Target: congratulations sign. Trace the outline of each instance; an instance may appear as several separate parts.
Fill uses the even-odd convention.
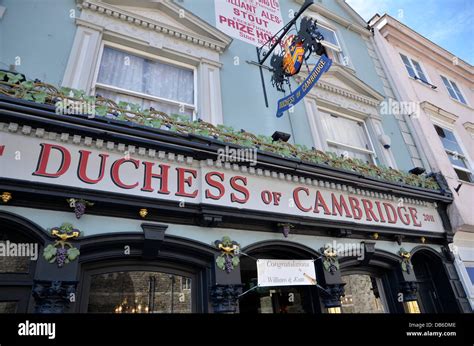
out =
[[[283,98],[278,101],[277,117],[281,117],[285,111],[289,109],[296,104],[301,101],[304,97],[313,87],[324,73],[329,70],[329,69],[332,64],[332,60],[323,54],[309,75],[299,87],[293,92],[289,95]]]
[[[225,168],[225,162],[217,166],[216,161],[204,161],[192,160],[172,153],[156,152],[140,148],[127,153],[124,145],[108,142],[94,141],[89,138],[85,143],[76,137],[70,142],[63,138],[64,142],[5,132],[0,132],[0,177],[19,180],[60,185],[67,189],[77,188],[171,201],[183,207],[188,203],[231,207],[241,209],[270,212],[336,222],[439,232],[444,232],[441,220],[434,205],[400,199],[367,191],[358,191],[350,187],[318,180],[303,179],[281,173],[266,171],[253,167],[240,167],[235,164]]]
[[[230,36],[240,40],[257,46],[261,46],[277,33],[283,25],[282,17],[278,0],[215,0],[215,9],[217,24],[217,28]]]
[[[263,259],[258,259],[257,264],[258,286],[264,287],[273,286],[286,286],[309,285],[317,285],[316,279],[314,261],[312,260],[285,260]]]

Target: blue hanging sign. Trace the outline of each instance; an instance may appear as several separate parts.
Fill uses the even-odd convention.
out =
[[[312,71],[300,86],[293,92],[289,95],[283,98],[278,101],[277,117],[281,117],[284,113],[286,111],[296,104],[301,101],[304,97],[314,86],[325,72],[329,70],[329,69],[332,64],[332,60],[325,55],[322,55]]]

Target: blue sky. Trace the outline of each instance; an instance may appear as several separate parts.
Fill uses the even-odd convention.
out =
[[[380,14],[387,13],[430,40],[472,65],[474,64],[474,0],[346,0],[346,2],[362,16],[366,20],[370,19],[376,12]]]

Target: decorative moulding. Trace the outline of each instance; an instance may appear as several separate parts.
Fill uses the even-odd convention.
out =
[[[209,48],[222,53],[228,46],[232,42],[231,38],[188,12],[186,19],[182,22],[191,21],[211,37],[208,37],[179,28],[148,18],[139,15],[125,10],[102,1],[82,0],[78,0],[79,6],[84,10],[89,10],[133,24],[172,36],[176,38]],[[170,10],[179,13],[180,7],[170,2],[160,2],[159,5],[165,7]]]
[[[457,120],[459,118],[458,116],[454,114],[444,110],[426,101],[425,101],[421,103],[421,108],[429,115],[431,119],[440,122],[450,124],[454,124]]]
[[[470,122],[465,122],[463,125],[466,130],[471,136],[472,137],[474,138],[474,123]]]
[[[316,3],[314,3],[310,8],[310,10],[319,14],[329,19],[334,21],[348,29],[364,36],[369,36],[370,32],[363,25],[357,24],[342,17],[336,14],[322,6]],[[344,7],[348,5],[343,2],[339,1],[340,5]],[[299,4],[303,4],[304,0],[295,0]],[[354,17],[352,13],[346,8],[348,14]]]

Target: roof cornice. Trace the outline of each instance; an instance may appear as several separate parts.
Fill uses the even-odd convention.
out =
[[[395,39],[405,45],[408,44],[398,36],[401,34],[406,38],[412,39],[418,47],[410,46],[410,48],[418,50],[424,56],[439,64],[440,64],[439,58],[443,59],[446,63],[440,63],[444,66],[449,69],[454,73],[462,76],[472,81],[474,78],[474,67],[458,57],[458,64],[454,66],[453,60],[456,56],[420,34],[404,24],[387,14],[384,14],[371,25],[376,28],[385,36],[389,36]],[[425,51],[428,50],[437,55],[437,57]]]
[[[327,18],[339,24],[347,29],[355,32],[363,36],[367,37],[371,36],[370,31],[364,26],[359,23],[359,24],[350,21],[338,15],[322,6],[318,4],[313,4],[310,8],[311,11],[318,13]],[[299,4],[303,4],[305,0],[294,0]]]

